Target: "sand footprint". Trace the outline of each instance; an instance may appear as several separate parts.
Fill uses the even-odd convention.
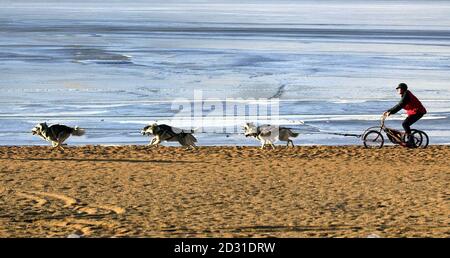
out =
[[[91,207],[100,208],[98,209],[108,210],[113,212],[117,214],[123,214],[125,213],[125,209],[117,206],[109,205],[88,205]]]
[[[16,195],[20,197],[25,197],[23,198],[29,199],[35,202],[37,207],[41,207],[45,205],[47,202],[48,201],[44,199],[37,196],[32,195],[20,192],[17,192]]]
[[[44,206],[44,205],[49,202],[45,199],[38,196],[48,197],[60,200],[64,203],[64,208],[71,208],[71,209],[83,212],[89,215],[106,215],[99,210],[104,210],[118,214],[124,214],[126,210],[123,208],[117,206],[106,204],[84,204],[80,202],[76,199],[62,194],[56,193],[52,193],[35,191],[31,191],[27,193],[17,193],[17,195],[35,201],[37,206],[40,207]]]
[[[92,234],[93,230],[104,229],[108,229],[108,228],[116,226],[116,224],[111,222],[95,221],[87,219],[71,218],[66,218],[62,221],[46,221],[47,225],[55,227],[60,227],[77,231],[77,235],[78,234],[82,236],[88,236]]]
[[[71,210],[75,212],[82,212],[88,215],[74,216],[68,216],[59,221],[49,220],[45,220],[38,219],[42,223],[53,226],[62,227],[79,231],[84,236],[90,236],[94,231],[111,228],[116,226],[116,223],[109,221],[104,221],[105,216],[113,214],[124,214],[126,210],[120,207],[108,204],[99,204],[83,203],[74,198],[62,194],[34,191],[28,192],[16,192],[17,196],[32,200],[38,208],[42,209],[45,204],[50,203],[52,198],[63,202],[63,207]]]
[[[77,210],[88,214],[91,215],[107,215],[105,214],[100,212],[100,210],[105,210],[109,212],[106,214],[110,214],[112,212],[117,214],[121,214],[125,213],[125,209],[120,207],[109,205],[102,205],[88,204],[87,206],[83,207],[78,207]]]
[[[78,203],[79,202],[75,199],[61,194],[55,193],[39,192],[33,191],[28,193],[44,196],[45,196],[61,200],[62,201],[65,203],[64,207],[71,207]]]

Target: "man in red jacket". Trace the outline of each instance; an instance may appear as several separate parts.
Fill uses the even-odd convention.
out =
[[[415,96],[408,90],[408,86],[404,83],[400,83],[397,88],[397,92],[401,95],[401,99],[399,103],[384,113],[385,116],[389,116],[396,113],[402,109],[406,110],[408,117],[404,121],[402,125],[405,131],[406,136],[408,140],[407,146],[412,146],[412,140],[414,140],[410,137],[411,131],[411,125],[413,124],[423,117],[427,112],[425,108],[416,96]]]

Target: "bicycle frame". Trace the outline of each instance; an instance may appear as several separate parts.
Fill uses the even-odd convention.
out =
[[[405,142],[403,141],[403,137],[404,133],[394,129],[386,127],[385,125],[385,121],[387,117],[388,116],[382,116],[380,126],[376,126],[368,128],[363,134],[364,135],[368,132],[372,130],[375,130],[379,132],[379,133],[383,132],[385,133],[387,137],[392,143],[397,144],[404,146]]]

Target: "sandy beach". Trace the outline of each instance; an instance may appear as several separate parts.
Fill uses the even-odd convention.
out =
[[[189,151],[176,147],[151,148],[144,146],[128,146],[106,147],[98,146],[68,147],[63,153],[45,146],[21,147],[0,147],[0,237],[65,237],[73,233],[88,237],[366,237],[372,233],[382,237],[450,237],[449,185],[450,179],[450,146],[432,146],[425,150],[390,147],[379,150],[368,150],[358,146],[336,147],[315,146],[261,151],[254,147],[204,147]]]

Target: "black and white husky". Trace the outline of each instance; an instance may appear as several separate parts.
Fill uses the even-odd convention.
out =
[[[195,149],[197,140],[192,134],[194,133],[194,130],[186,130],[174,127],[164,124],[159,125],[155,123],[156,124],[149,125],[143,128],[140,132],[144,135],[153,135],[154,137],[148,145],[157,146],[163,141],[172,141],[179,142],[182,146]]]
[[[252,123],[246,123],[244,127],[244,133],[246,137],[254,137],[259,140],[260,140],[261,144],[261,149],[264,149],[265,145],[270,145],[274,150],[275,148],[274,143],[279,140],[282,141],[287,141],[287,148],[291,143],[291,146],[294,146],[293,141],[289,137],[296,137],[300,134],[292,132],[292,130],[288,128],[271,125],[263,125],[257,126]]]
[[[81,136],[85,134],[85,130],[78,127],[77,126],[73,128],[65,125],[56,124],[49,126],[45,123],[38,123],[31,131],[33,135],[37,135],[43,139],[50,142],[54,148],[59,148],[63,150],[62,144],[66,140],[72,135],[77,136]]]

